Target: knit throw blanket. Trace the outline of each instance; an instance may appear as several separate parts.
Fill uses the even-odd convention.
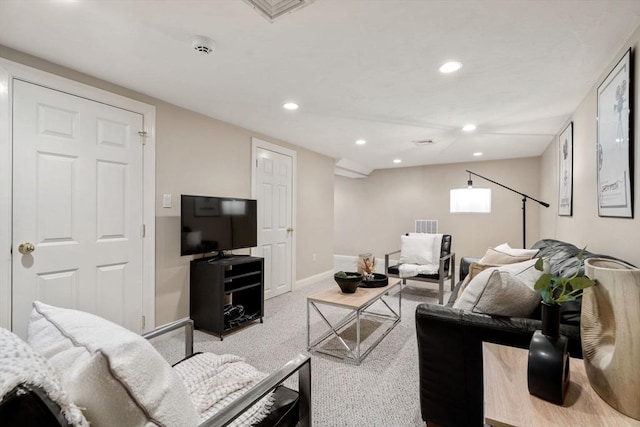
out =
[[[402,278],[408,278],[416,276],[420,274],[428,274],[426,275],[437,274],[439,271],[439,264],[426,264],[422,265],[416,264],[402,264],[398,267],[399,271],[399,276]]]
[[[40,388],[47,394],[49,398],[61,407],[61,411],[66,420],[73,426],[88,427],[88,423],[81,411],[76,405],[72,403],[68,396],[62,389],[53,369],[45,358],[36,352],[17,336],[4,328],[0,328],[0,404],[4,399],[16,386],[23,384]]]
[[[244,362],[244,359],[234,355],[218,355],[211,353],[200,353],[176,365],[174,369],[183,381],[194,405],[200,414],[202,422],[243,394],[268,375],[258,371],[252,366]],[[231,426],[250,426],[259,422],[269,414],[274,399],[270,393],[235,419]]]

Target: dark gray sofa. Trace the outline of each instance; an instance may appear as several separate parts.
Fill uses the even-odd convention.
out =
[[[495,317],[467,312],[452,308],[462,281],[468,272],[470,263],[479,259],[462,257],[460,269],[460,281],[456,286],[447,305],[421,304],[416,309],[416,323],[419,364],[421,415],[424,421],[442,426],[483,426],[483,382],[482,341],[490,342],[527,349],[533,332],[541,327],[539,310],[532,318],[517,318]],[[539,250],[537,257],[549,258],[551,273],[561,276],[571,276],[581,264],[577,256],[580,249],[569,243],[544,238],[531,247]],[[569,350],[572,357],[582,358],[580,338],[580,300],[562,305],[560,332],[569,338]],[[600,257],[614,259],[610,256],[594,254],[585,250],[584,258]]]

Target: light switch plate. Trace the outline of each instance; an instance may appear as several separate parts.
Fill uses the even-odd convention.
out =
[[[171,194],[164,194],[163,197],[163,208],[171,208],[172,204],[172,198]]]

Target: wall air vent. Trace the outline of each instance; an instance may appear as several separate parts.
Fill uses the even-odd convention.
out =
[[[242,0],[251,6],[271,22],[284,15],[292,12],[310,4],[316,0]]]
[[[419,219],[415,221],[415,233],[423,233],[438,234],[438,220],[431,220]]]

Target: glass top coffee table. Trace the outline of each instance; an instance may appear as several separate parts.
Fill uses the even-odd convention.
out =
[[[354,362],[358,365],[401,320],[401,289],[400,280],[390,278],[387,286],[375,288],[358,288],[356,292],[352,294],[341,293],[340,288],[336,285],[307,297],[307,351],[315,351]],[[386,329],[372,337],[370,345],[368,341],[363,349],[362,324],[364,319],[374,319],[378,327],[386,325]],[[311,315],[312,309],[328,328],[312,341],[311,332]],[[336,340],[339,350],[322,347],[332,339]],[[336,321],[331,322],[329,314],[335,315],[346,310],[347,314]],[[389,305],[390,295],[397,296],[397,311]],[[355,333],[352,346],[347,343],[348,339],[344,336],[348,329],[351,334]],[[339,309],[333,311],[331,307]]]

